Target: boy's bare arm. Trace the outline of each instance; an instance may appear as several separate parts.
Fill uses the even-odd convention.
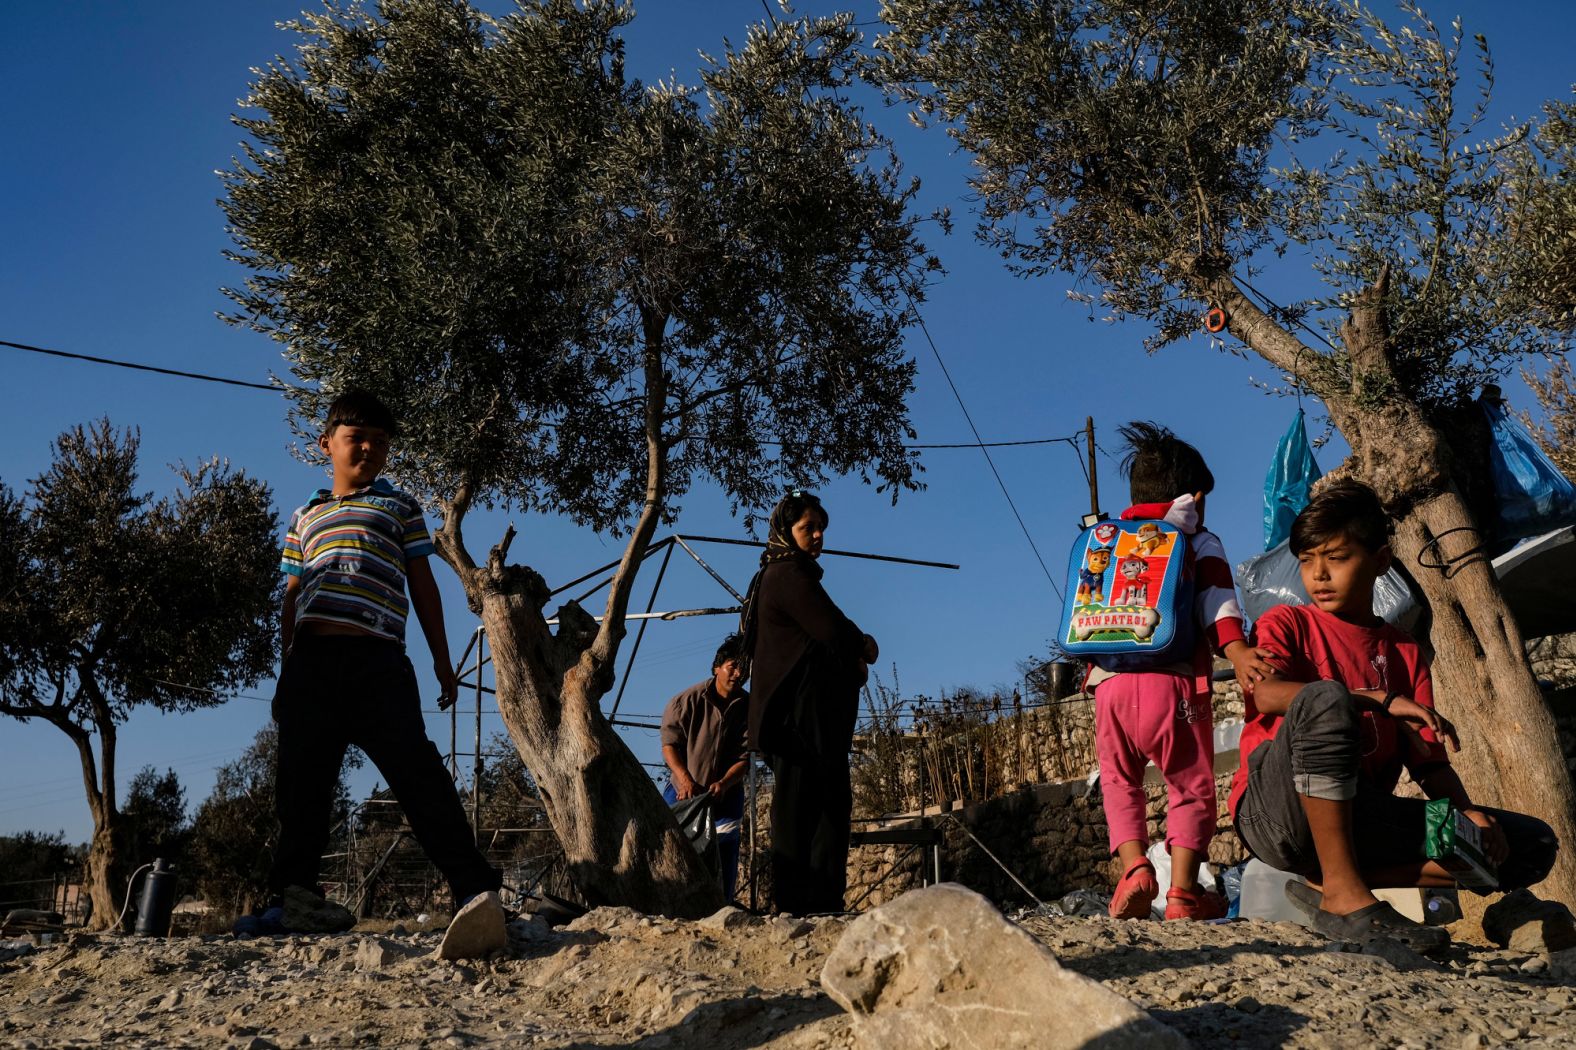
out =
[[[457,700],[458,681],[450,659],[440,595],[427,556],[408,558],[406,569],[411,603],[429,646],[434,662],[434,671],[441,689],[439,707],[444,710]]]
[[[1254,705],[1261,713],[1279,715],[1285,713],[1298,693],[1310,683],[1288,680],[1275,674],[1255,684],[1253,692]],[[1382,692],[1371,690],[1352,690],[1351,695],[1357,699],[1359,707],[1365,709],[1380,709],[1386,695]]]
[[[288,575],[282,604],[280,626],[281,662],[287,657],[292,646],[295,629],[296,603],[300,585],[300,576]]]

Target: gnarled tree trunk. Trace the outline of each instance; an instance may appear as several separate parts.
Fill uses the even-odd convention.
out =
[[[608,690],[584,646],[596,631],[595,621],[573,604],[560,609],[558,636],[551,635],[541,615],[547,587],[528,569],[501,566],[497,557],[472,583],[480,592],[481,616],[491,645],[499,704],[512,739],[541,790],[546,811],[564,851],[573,881],[590,905],[621,904],[643,912],[690,918],[708,915],[723,904],[721,891],[683,835],[643,768],[600,712],[600,699]]]
[[[1431,612],[1432,675],[1438,708],[1457,725],[1463,749],[1451,758],[1474,802],[1529,814],[1549,822],[1563,846],[1556,866],[1538,892],[1576,908],[1576,796],[1552,717],[1528,661],[1519,630],[1499,588],[1482,531],[1456,472],[1462,456],[1453,451],[1450,439],[1469,440],[1471,436],[1447,432],[1401,393],[1391,393],[1376,410],[1365,407],[1361,391],[1396,387],[1385,308],[1386,274],[1356,304],[1341,333],[1351,364],[1353,390],[1317,390],[1353,452],[1349,465],[1357,477],[1373,488],[1397,524],[1391,547],[1399,563],[1416,582]],[[1226,281],[1214,285],[1215,299],[1228,309],[1232,332],[1272,362],[1294,374],[1305,349]]]
[[[542,792],[545,809],[565,854],[572,879],[590,905],[624,905],[643,912],[690,918],[708,915],[724,904],[721,888],[684,837],[649,777],[600,711],[600,700],[609,690],[631,588],[660,516],[666,492],[667,449],[662,429],[667,390],[661,355],[665,318],[651,312],[645,315],[645,426],[648,456],[646,492],[642,512],[612,580],[605,615],[600,625],[574,602],[558,609],[558,634],[551,633],[542,613],[550,592],[535,570],[505,563],[512,532],[491,552],[486,566],[476,566],[465,548],[461,528],[470,500],[470,486],[463,483],[446,509],[444,525],[434,536],[438,552],[458,573],[471,606],[481,617],[492,646],[498,703],[512,740]]]

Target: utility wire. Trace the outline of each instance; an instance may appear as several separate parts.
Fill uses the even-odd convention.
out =
[[[285,387],[160,367],[114,359],[74,353],[0,340],[0,346],[28,352],[173,376],[262,390],[278,393]]]
[[[0,346],[56,357],[137,370],[183,378],[187,378],[279,393],[294,388],[283,384],[267,384],[153,366],[140,363],[45,348],[1,340]],[[995,442],[933,443],[906,444],[905,448],[916,450],[941,450],[1031,446],[1066,443],[1078,448],[1077,437],[1046,437],[1040,438]],[[774,445],[780,442],[761,442]]]
[[[1238,282],[1245,288],[1260,299],[1283,318],[1291,320],[1294,325],[1302,329],[1324,344],[1333,352],[1339,352],[1339,348],[1322,333],[1307,325],[1301,318],[1290,315],[1286,309],[1280,306],[1266,294],[1260,291],[1245,279],[1237,278]],[[1294,377],[1300,382],[1301,377]]]
[[[919,328],[930,347],[975,439],[975,444],[981,451],[1048,582],[1060,600],[1065,600],[1064,594],[1046,565],[991,456],[988,447],[983,441],[961,396],[944,362],[923,318],[915,308],[914,314]]]

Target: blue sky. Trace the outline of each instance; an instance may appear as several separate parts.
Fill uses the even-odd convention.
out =
[[[301,0],[169,0],[12,5],[0,49],[6,163],[0,166],[0,339],[259,381],[283,366],[271,342],[220,324],[221,287],[243,276],[219,254],[227,247],[215,170],[227,166],[241,137],[229,120],[256,67],[292,45],[275,24],[301,10]],[[1147,356],[1140,324],[1104,325],[1066,297],[1067,279],[1018,280],[973,240],[967,164],[938,132],[922,135],[873,100],[869,115],[894,136],[909,172],[923,178],[922,209],[951,205],[958,230],[929,240],[946,267],[923,310],[927,325],[986,441],[1071,435],[1092,413],[1104,448],[1116,449],[1114,427],[1129,418],[1156,418],[1201,448],[1219,479],[1208,517],[1235,562],[1261,549],[1261,489],[1274,444],[1296,407],[1253,386],[1276,378],[1261,361],[1212,350],[1201,337]],[[958,572],[827,559],[827,585],[845,610],[883,643],[882,674],[909,694],[1016,682],[1018,661],[1043,652],[1060,605],[977,449],[926,452],[925,491],[890,500],[851,481],[824,490],[832,519],[828,546],[960,563]],[[172,486],[168,464],[218,455],[269,483],[282,518],[320,482],[321,474],[291,457],[283,401],[271,394],[28,355],[0,347],[0,480],[20,490],[47,465],[49,442],[67,427],[101,416],[141,430],[143,486],[162,493]],[[1458,11],[1495,46],[1498,68],[1496,119],[1533,115],[1542,100],[1567,93],[1575,76],[1576,5],[1457,3],[1428,5],[1442,21]],[[214,767],[237,756],[267,719],[271,680],[216,708],[173,717],[140,708],[120,732],[120,789],[143,764],[177,769],[193,807],[211,790]],[[6,720],[0,720],[0,834],[35,828],[85,840],[91,828],[74,749],[55,728]],[[697,56],[764,16],[759,0],[648,0],[628,32],[630,72],[648,81],[671,75],[693,84]],[[1073,450],[1064,444],[995,450],[996,463],[1053,574],[1058,575],[1088,493]],[[712,618],[653,625],[628,685],[621,713],[655,719],[668,696],[702,677],[729,620]],[[622,544],[547,517],[496,513],[467,521],[468,538],[480,550],[513,521],[521,532],[511,552],[557,585],[618,556]],[[911,408],[921,443],[970,441],[968,427],[920,332],[909,339],[920,373]],[[724,604],[728,596],[681,554],[669,569],[658,610]],[[685,501],[680,530],[735,537],[743,531],[716,493],[698,491]],[[474,623],[447,568],[437,565],[456,657]],[[707,547],[700,552],[741,591],[755,561],[745,548]],[[1099,460],[1104,506],[1119,511],[1126,495],[1110,458]],[[631,729],[626,737],[642,760],[658,761],[655,733]],[[410,644],[427,696],[437,695],[414,623]],[[446,751],[449,717],[431,714],[428,728]],[[369,765],[355,779],[360,793],[382,779]],[[637,586],[635,604],[643,608],[654,569]],[[461,740],[474,717],[462,700]],[[1306,286],[1312,275],[1292,274],[1285,287]],[[1335,445],[1320,455],[1326,469],[1338,461]],[[875,3],[847,4],[868,20]],[[835,5],[800,3],[799,11],[831,10]],[[502,729],[489,713],[484,733]]]

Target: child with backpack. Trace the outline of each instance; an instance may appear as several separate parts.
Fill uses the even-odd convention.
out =
[[[1086,555],[1082,544],[1075,553],[1081,580],[1092,573],[1101,577],[1080,593],[1072,639],[1121,637],[1156,644],[1163,652],[1097,656],[1086,686],[1095,696],[1097,752],[1110,847],[1124,868],[1108,910],[1116,918],[1146,917],[1159,890],[1156,872],[1145,854],[1148,841],[1144,772],[1152,760],[1168,788],[1167,842],[1172,870],[1164,918],[1201,920],[1224,917],[1227,905],[1222,895],[1200,891],[1196,875],[1216,827],[1211,688],[1211,651],[1230,659],[1244,688],[1273,670],[1246,641],[1229,565],[1219,538],[1204,528],[1205,501],[1215,482],[1200,452],[1160,425],[1136,420],[1119,430],[1128,447],[1120,469],[1130,484],[1131,505],[1121,516],[1123,524],[1109,523],[1091,528]]]

